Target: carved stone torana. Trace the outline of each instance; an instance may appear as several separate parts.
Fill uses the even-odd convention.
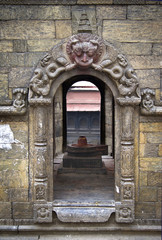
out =
[[[133,68],[129,65],[127,60],[124,55],[118,53],[116,49],[111,45],[99,37],[99,36],[88,33],[80,33],[73,36],[66,40],[63,40],[61,44],[51,50],[40,62],[35,71],[30,83],[29,99],[44,98],[48,97],[50,90],[52,82],[63,72],[72,70],[74,68],[78,68],[81,70],[83,70],[91,67],[97,71],[105,73],[109,77],[116,83],[119,91],[119,97],[131,99],[130,102],[134,101],[134,99],[140,99],[139,88],[139,83]]]
[[[50,203],[46,202],[48,203],[40,204],[35,204],[34,207],[34,221],[37,223],[52,222],[52,203],[48,202]]]
[[[141,113],[144,115],[162,115],[162,106],[156,106],[155,103],[155,91],[154,89],[146,88],[142,90],[141,94],[142,98],[141,107]]]
[[[13,88],[13,93],[14,97],[13,102],[12,100],[10,104],[10,101],[8,101],[9,103],[8,107],[5,103],[5,106],[0,106],[0,115],[22,115],[26,113],[27,107],[26,101],[27,89],[21,88],[15,88],[14,90]],[[13,105],[10,105],[11,104]]]
[[[118,147],[115,161],[120,161],[118,175],[118,181],[121,189],[118,192],[118,202],[116,202],[116,222],[132,222],[134,218],[134,206],[135,202],[134,191],[134,150],[133,115],[135,106],[139,105],[141,98],[139,92],[139,85],[137,77],[134,71],[128,62],[124,55],[120,54],[112,45],[102,39],[98,36],[87,33],[80,33],[64,40],[45,55],[41,60],[35,70],[29,86],[29,102],[34,113],[33,124],[33,145],[31,146],[32,152],[34,171],[34,188],[35,222],[48,222],[52,221],[52,201],[50,204],[48,200],[53,198],[53,181],[51,169],[53,169],[53,162],[49,159],[53,159],[53,144],[52,139],[48,139],[50,122],[53,117],[49,114],[52,114],[52,103],[53,99],[52,93],[54,87],[57,91],[58,81],[58,77],[66,72],[72,72],[66,75],[74,74],[78,75],[85,74],[90,75],[96,71],[98,76],[104,77],[105,84],[111,88],[112,92],[114,87],[115,99],[115,112],[117,105],[121,118],[117,120],[119,124],[120,137],[117,141]],[[83,14],[81,24],[86,20],[86,14]],[[113,80],[113,84],[109,83]]]

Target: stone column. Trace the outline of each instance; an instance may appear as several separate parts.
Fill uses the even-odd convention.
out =
[[[134,175],[134,133],[133,129],[134,129],[133,123],[134,123],[133,119],[133,115],[135,106],[139,104],[140,100],[141,99],[136,99],[136,101],[132,101],[127,99],[120,99],[119,97],[118,101],[121,106],[122,118],[122,122],[121,143],[121,176],[120,183],[121,187],[120,202],[116,202],[116,221],[119,222],[126,222],[126,223],[135,221],[134,220],[134,214],[135,196]]]
[[[52,222],[52,203],[48,202],[49,197],[48,194],[48,180],[49,182],[47,170],[48,156],[48,145],[47,147],[48,141],[47,142],[48,134],[48,107],[51,103],[51,99],[32,99],[31,101],[30,99],[30,104],[34,106],[34,117],[35,121],[34,128],[34,218],[35,222]]]

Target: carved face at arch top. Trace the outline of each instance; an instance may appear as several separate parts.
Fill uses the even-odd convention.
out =
[[[72,62],[76,64],[78,66],[82,68],[87,68],[91,66],[92,64],[97,62],[103,51],[102,44],[102,40],[98,37],[97,37],[90,34],[81,33],[83,34],[74,35],[69,41],[66,48],[67,50],[67,52]]]

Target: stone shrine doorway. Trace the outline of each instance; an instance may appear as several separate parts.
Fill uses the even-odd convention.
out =
[[[112,212],[115,212],[116,222],[134,222],[134,216],[135,195],[134,168],[134,122],[134,118],[137,116],[136,111],[136,107],[140,102],[139,85],[138,80],[134,71],[123,54],[119,54],[113,46],[96,35],[81,33],[64,40],[53,48],[39,63],[30,82],[29,100],[30,106],[30,143],[31,187],[31,195],[34,202],[34,212],[35,222],[52,222],[52,213],[54,210],[61,221],[73,222],[77,221],[94,222],[104,222],[108,220]],[[96,201],[94,205],[88,206],[88,201],[81,205],[67,205],[67,202],[53,202],[54,198],[54,186],[55,184],[53,172],[53,158],[56,154],[56,150],[60,145],[60,152],[63,145],[62,118],[57,122],[61,123],[57,129],[56,122],[53,118],[60,104],[56,104],[57,92],[67,80],[75,78],[80,76],[90,76],[91,78],[98,79],[111,91],[114,101],[113,101],[115,121],[113,119],[114,127],[114,142],[113,149],[115,165],[115,175],[114,198],[113,202],[108,205],[98,204]],[[107,108],[105,103],[105,109]]]

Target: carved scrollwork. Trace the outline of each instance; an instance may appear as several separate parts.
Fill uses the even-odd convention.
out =
[[[116,49],[108,43],[100,38],[99,36],[88,33],[80,33],[73,36],[66,40],[63,40],[58,46],[54,48],[41,60],[39,65],[38,65],[30,82],[30,90],[29,99],[46,98],[49,94],[52,82],[62,73],[66,71],[69,71],[75,68],[79,68],[81,71],[85,69],[92,68],[97,71],[102,72],[108,75],[116,84],[119,91],[119,97],[124,98],[129,98],[131,102],[135,98],[140,99],[139,89],[139,85],[138,80],[131,66],[129,65],[127,60],[124,55],[118,53]]]

